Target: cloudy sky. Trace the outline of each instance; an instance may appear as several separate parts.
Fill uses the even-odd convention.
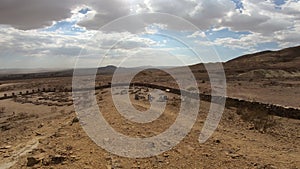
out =
[[[84,62],[76,65],[87,67],[110,65],[138,66],[147,65],[159,66],[168,65],[195,64],[202,61],[206,62],[225,61],[244,54],[264,50],[274,50],[299,45],[300,39],[300,0],[62,0],[0,0],[0,68],[73,68],[77,61]],[[196,49],[197,55],[192,51]]]

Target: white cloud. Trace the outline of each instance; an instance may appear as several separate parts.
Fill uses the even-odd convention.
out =
[[[262,43],[272,42],[270,38],[265,37],[258,33],[254,33],[252,34],[246,35],[242,35],[241,38],[237,39],[228,37],[229,38],[220,38],[215,40],[214,43],[215,44],[221,46],[232,48],[249,49],[257,47],[257,45],[261,44]]]
[[[147,12],[158,12],[171,14],[187,20],[202,30],[193,33],[187,37],[191,39],[205,38],[205,33],[201,31],[209,30],[216,31],[227,28],[231,31],[237,32],[242,31],[249,32],[249,34],[240,36],[240,38],[234,38],[230,37],[218,38],[212,42],[204,41],[196,42],[202,45],[212,45],[223,46],[234,49],[241,49],[251,51],[255,50],[260,44],[272,42],[278,43],[279,47],[286,47],[299,45],[300,39],[300,1],[291,0],[277,8],[273,1],[249,0],[240,0],[243,5],[243,9],[237,10],[235,4],[230,0],[134,0],[127,1],[123,0],[89,0],[83,1],[75,0],[53,1],[43,0],[24,0],[20,1],[14,0],[0,0],[0,57],[1,61],[0,66],[4,65],[3,61],[14,60],[29,62],[30,58],[35,58],[36,62],[32,61],[31,65],[39,63],[37,60],[43,58],[64,58],[69,66],[74,60],[74,56],[85,46],[88,51],[101,54],[117,41],[124,40],[124,42],[119,43],[114,47],[121,53],[130,55],[135,53],[137,49],[153,46],[167,48],[168,41],[160,43],[145,37],[139,36],[144,33],[150,33],[155,34],[162,30],[183,31],[194,30],[195,28],[187,24],[184,20],[165,18],[161,15],[157,14],[152,18],[145,14],[139,17],[133,17],[130,19],[119,23],[115,23],[97,34],[96,37],[92,38],[99,28],[115,19],[131,14],[135,14]],[[73,28],[79,28],[83,30],[82,32],[75,32],[73,36],[65,35],[66,31],[62,29],[55,32],[44,32],[42,28],[50,28],[56,23],[61,21],[76,22]],[[87,8],[91,10],[85,14],[77,12],[82,8]],[[149,27],[149,23],[153,24]]]
[[[186,36],[189,38],[197,38],[198,37],[205,38],[206,36],[205,32],[199,31],[194,32],[193,34]]]
[[[76,21],[76,22],[92,20],[95,16],[97,13],[97,11],[96,11],[91,7],[84,5],[79,5],[81,6],[77,6],[72,10],[71,11],[72,15],[71,17],[66,19],[66,21],[73,22],[71,21]],[[83,9],[88,9],[87,13],[80,13],[79,11]]]
[[[33,30],[22,31],[11,27],[1,26],[0,29],[0,67],[4,66],[7,59],[13,60],[18,59],[23,61],[23,65],[17,65],[18,67],[37,66],[48,66],[46,65],[33,65],[29,62],[35,63],[34,60],[45,59],[51,60],[58,57],[62,59],[66,64],[62,67],[73,67],[75,59],[79,54],[82,49],[84,49],[86,55],[98,55],[98,60],[109,50],[119,49],[117,50],[135,51],[132,49],[151,46],[157,43],[147,38],[142,38],[128,32],[117,33],[119,32],[111,33],[105,33],[101,32],[91,31],[87,31],[84,33],[79,34],[75,36],[69,36],[60,34],[56,32],[49,32]],[[58,65],[47,65],[50,66],[59,66],[59,62]],[[115,46],[111,48],[114,44]]]
[[[268,34],[273,34],[274,32],[287,29],[292,26],[296,16],[291,15],[287,15],[287,7],[281,10],[275,8],[275,4],[271,2],[267,1],[253,0],[244,0],[242,1],[244,8],[243,13],[236,12],[230,16],[226,16],[222,21],[222,25],[230,27],[232,30],[241,31],[249,31],[257,33]]]
[[[223,28],[228,28],[234,31],[245,31],[251,33],[247,35],[243,35],[239,38],[226,37],[217,39],[212,42],[204,42],[200,41],[199,44],[204,45],[212,45],[223,46],[234,49],[243,49],[248,52],[252,52],[262,44],[265,43],[277,43],[280,48],[294,46],[299,45],[300,39],[300,1],[291,1],[281,6],[281,9],[275,8],[275,4],[271,1],[249,0],[242,0],[244,8],[241,13],[237,11],[235,12],[232,10],[227,13],[222,19],[218,28],[218,24],[212,31],[217,31]]]

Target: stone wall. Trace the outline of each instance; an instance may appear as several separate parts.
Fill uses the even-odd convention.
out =
[[[267,112],[268,114],[283,117],[291,118],[296,119],[300,119],[300,109],[293,108],[289,107],[284,107],[280,105],[269,104],[265,103],[249,101],[236,98],[225,97],[206,95],[208,94],[203,94],[193,93],[175,88],[171,88],[167,86],[163,86],[155,84],[135,83],[131,83],[130,86],[137,86],[150,88],[163,90],[165,91],[168,89],[169,92],[174,94],[186,96],[194,98],[200,97],[201,100],[211,102],[217,103],[226,99],[226,107],[230,107],[245,108],[252,110],[262,110]],[[19,94],[15,93],[7,93],[2,96],[0,96],[0,100],[6,99],[10,99],[14,97],[17,97],[17,95],[30,95],[35,93],[44,92],[72,92],[72,88],[67,88],[56,90],[58,89],[52,88],[43,88],[41,89],[37,89],[27,90],[24,92],[20,92]],[[109,82],[109,84],[95,87],[96,90],[104,89],[112,87],[112,86]],[[75,93],[76,91],[89,90],[93,90],[90,88],[86,88],[84,89],[74,89]],[[122,86],[129,85],[127,84],[114,84],[113,87],[114,87]]]

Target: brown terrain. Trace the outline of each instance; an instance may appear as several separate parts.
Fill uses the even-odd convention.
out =
[[[272,113],[273,109],[257,108],[250,103],[255,102],[279,106],[287,112],[292,109],[299,114],[300,104],[299,100],[300,90],[300,46],[277,51],[268,51],[242,56],[222,64],[226,72],[227,88],[227,96],[232,99],[237,98],[249,103],[249,105],[239,106],[239,101],[234,104],[227,103],[220,123],[217,129],[209,140],[202,144],[197,141],[211,104],[208,100],[201,100],[200,107],[197,120],[189,134],[174,148],[162,154],[153,157],[136,159],[121,157],[110,153],[95,144],[84,131],[75,113],[71,91],[72,81],[72,70],[45,73],[17,74],[0,74],[0,169],[39,168],[70,168],[87,169],[98,168],[102,169],[123,168],[215,168],[296,169],[300,168],[300,118],[296,115],[292,118],[288,118],[285,113]],[[96,96],[99,107],[105,118],[115,130],[128,136],[144,138],[156,135],[167,129],[176,119],[180,105],[180,96],[171,92],[165,93],[169,97],[164,113],[155,121],[144,124],[135,123],[121,116],[115,108],[111,96],[121,94],[112,92],[111,88],[96,89]],[[173,78],[163,71],[151,68],[141,72],[136,76],[133,82],[141,82],[145,84],[153,84],[173,88],[178,88]],[[154,89],[145,86],[136,86],[131,88],[129,93],[132,103],[137,110],[146,111],[150,105],[146,95]],[[200,93],[205,94],[210,94],[211,90],[209,79],[203,64],[189,66],[197,79]],[[104,68],[99,68],[96,82],[96,86],[107,85],[111,80],[111,76],[115,69],[112,65]],[[141,99],[134,100],[136,92]],[[180,68],[171,68],[176,69],[180,72]],[[14,93],[15,97],[9,97]],[[130,69],[122,68],[126,71]]]

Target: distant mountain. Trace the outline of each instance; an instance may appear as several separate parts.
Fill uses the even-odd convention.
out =
[[[16,68],[11,68],[9,69],[0,69],[0,75],[7,74],[25,74],[36,73],[51,72],[59,71],[63,71],[66,69],[53,69],[37,68],[29,68],[25,69],[24,67],[24,69]]]
[[[264,51],[252,54],[244,55],[223,63],[227,78],[233,77],[234,78],[238,77],[247,78],[294,78],[296,77],[300,79],[300,46],[293,47],[284,49],[277,51]],[[11,70],[7,69],[3,70],[0,69],[0,80],[7,80],[24,79],[37,78],[60,77],[69,77],[73,76],[74,69],[62,70],[27,70],[27,71],[20,69]],[[95,73],[95,69],[97,69],[97,75],[109,75],[114,73],[118,69],[125,73],[132,71],[139,71],[143,69],[148,69],[152,71],[156,71],[156,67],[148,66],[132,68],[118,67],[111,65],[103,67],[97,68],[87,68],[76,69],[76,71],[83,75]],[[207,77],[207,72],[203,63],[198,64],[189,66],[193,72],[198,77]],[[180,73],[181,67],[158,67],[163,68],[175,69]],[[214,63],[209,63],[205,66],[216,64]]]
[[[48,71],[44,70],[45,71],[40,71],[40,69],[30,69],[26,70],[20,69],[2,69],[4,70],[0,70],[0,80],[13,80],[24,79],[41,78],[60,77],[69,77],[73,76],[74,70],[75,69],[59,70],[55,70],[49,69]],[[117,67],[113,66],[105,66],[107,67],[93,68],[84,68],[76,69],[76,73],[79,74],[85,75],[94,74],[96,70],[98,74],[105,75],[109,74],[113,74]]]
[[[124,73],[134,71],[139,71],[145,69],[147,69],[146,67],[139,67],[133,68],[117,67],[112,65],[108,65],[108,66],[96,68],[79,68],[75,70],[74,69],[60,70],[55,70],[49,69],[48,72],[45,68],[42,72],[40,69],[4,69],[0,70],[0,80],[17,80],[26,79],[41,78],[62,77],[72,77],[74,72],[75,71],[76,71],[76,75],[90,75],[95,74],[95,70],[97,73],[97,75],[112,75],[118,68],[120,72]],[[148,68],[148,69],[152,69],[153,68]]]

